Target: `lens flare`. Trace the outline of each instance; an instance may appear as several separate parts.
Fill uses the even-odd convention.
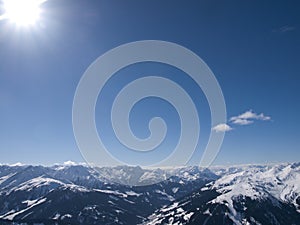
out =
[[[44,1],[38,0],[4,0],[3,3],[4,13],[2,16],[3,19],[7,19],[12,22],[16,24],[18,26],[31,26],[35,24],[39,20],[41,11],[40,6]]]

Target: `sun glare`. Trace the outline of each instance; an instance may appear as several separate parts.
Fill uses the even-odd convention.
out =
[[[38,20],[40,16],[40,10],[41,12],[40,6],[43,1],[39,0],[4,0],[3,3],[4,11],[5,11],[3,16],[12,22],[19,26],[27,26],[34,25]]]

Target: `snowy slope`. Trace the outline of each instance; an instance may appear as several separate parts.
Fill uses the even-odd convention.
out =
[[[230,203],[234,197],[241,195],[255,199],[259,199],[266,198],[270,195],[281,201],[292,203],[299,209],[299,205],[296,200],[300,197],[300,163],[296,163],[292,164],[285,164],[269,166],[250,166],[235,168],[228,168],[228,170],[224,172],[222,177],[211,184],[207,185],[204,189],[208,188],[218,190],[216,191],[223,194],[216,198],[213,202],[219,203],[226,202]]]
[[[157,169],[143,169],[139,167],[130,167],[126,166],[107,168],[92,168],[82,165],[67,164],[69,165],[56,165],[51,167],[33,166],[22,166],[22,168],[14,166],[6,166],[1,173],[1,166],[0,168],[1,180],[0,197],[0,211],[0,225],[2,220],[15,221],[41,221],[50,220],[64,222],[74,224],[98,224],[97,221],[101,221],[101,224],[112,223],[117,220],[119,224],[135,224],[142,221],[155,210],[165,205],[169,204],[176,199],[182,197],[203,186],[208,182],[212,181],[213,173],[206,171],[202,171],[195,167],[172,169],[165,170]],[[156,182],[161,180],[161,182],[150,185],[133,187],[126,184],[146,184]]]
[[[6,165],[0,165],[0,224],[6,224],[10,221],[19,222],[33,221],[43,224],[50,224],[56,221],[66,224],[140,224],[201,224],[212,225],[245,224],[275,225],[300,224],[300,163],[271,165],[250,165],[227,167],[215,167],[208,169],[196,167],[166,168],[145,169],[140,167],[130,167],[126,166],[95,168],[91,168],[85,165],[77,165],[73,163],[62,165],[56,165],[52,167],[16,165],[12,166]]]
[[[265,224],[269,225],[274,224],[278,225],[295,224],[300,224],[300,192],[299,188],[300,182],[300,163],[292,164],[268,165],[251,165],[232,167],[219,167],[211,168],[219,177],[193,193],[162,208],[153,213],[144,223],[149,225],[168,224],[216,224],[220,225],[234,224],[238,225],[247,224]]]

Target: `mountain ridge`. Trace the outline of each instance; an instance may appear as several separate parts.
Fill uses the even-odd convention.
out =
[[[195,167],[186,167],[162,169],[156,168],[152,170],[147,168],[123,166],[115,167],[92,168],[85,165],[56,165],[47,167],[43,166],[21,165],[0,165],[0,215],[1,223],[28,224],[34,224],[36,220],[41,224],[150,224],[212,224],[268,224],[264,221],[272,221],[272,224],[299,224],[300,218],[300,163],[286,163],[273,165],[251,165],[243,166],[203,168]],[[270,210],[260,215],[265,207]],[[289,215],[287,220],[283,215]]]

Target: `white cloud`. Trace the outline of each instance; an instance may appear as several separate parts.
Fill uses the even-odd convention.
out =
[[[236,119],[232,120],[232,123],[240,125],[247,125],[253,123],[253,121],[245,119],[235,118]]]
[[[232,128],[228,125],[224,123],[220,123],[222,124],[219,124],[213,127],[212,130],[216,131],[217,132],[226,132],[232,130]]]
[[[232,122],[234,124],[242,125],[246,125],[250,124],[254,122],[254,120],[261,120],[266,121],[271,119],[271,117],[270,116],[266,116],[262,113],[258,114],[252,111],[253,110],[249,110],[237,116],[236,116],[230,118],[230,122]]]

